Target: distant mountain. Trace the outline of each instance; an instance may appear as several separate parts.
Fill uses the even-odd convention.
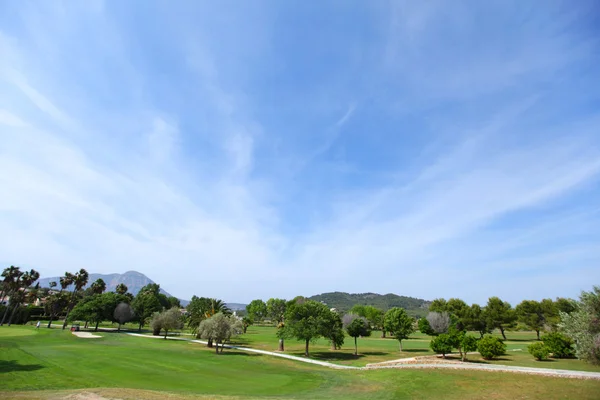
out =
[[[122,274],[115,273],[111,274],[102,274],[90,273],[89,276],[88,283],[85,288],[89,287],[92,283],[98,279],[103,279],[107,287],[106,291],[114,291],[119,284],[122,283],[126,285],[129,292],[135,295],[145,286],[155,282],[143,274],[136,271],[129,271]],[[49,287],[49,282],[54,281],[59,284],[59,277],[52,277],[48,278],[43,278],[38,280],[41,287]],[[168,296],[172,296],[161,288],[160,292]]]
[[[424,316],[427,312],[430,302],[422,299],[391,294],[382,295],[374,293],[367,293],[353,294],[342,292],[330,292],[309,297],[309,299],[319,301],[325,303],[328,307],[335,308],[342,312],[348,312],[355,304],[366,305],[370,305],[384,310],[385,311],[393,307],[401,307],[407,310],[408,313],[414,316]]]

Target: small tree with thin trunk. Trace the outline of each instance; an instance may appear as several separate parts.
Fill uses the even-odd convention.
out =
[[[164,332],[164,339],[167,339],[168,332],[175,330],[182,329],[184,325],[182,315],[178,307],[172,307],[171,309],[164,311],[160,313],[156,312],[153,316],[150,325],[155,335],[159,334],[162,329]]]
[[[384,317],[384,328],[394,336],[399,341],[400,351],[403,351],[402,346],[402,340],[407,339],[414,331],[413,322],[414,322],[413,318],[408,315],[404,309],[398,307],[394,307],[387,311]]]
[[[357,337],[366,337],[371,335],[371,328],[369,323],[366,318],[353,314],[346,314],[343,319],[344,326],[349,336],[354,337],[355,350],[354,355],[357,356],[358,355],[357,346]]]
[[[218,313],[213,316],[201,322],[198,328],[197,338],[207,339],[212,338],[216,345],[216,353],[219,354],[219,346],[221,343],[221,354],[223,351],[223,346],[232,336],[241,334],[243,331],[243,327],[241,322],[237,317],[226,315],[222,313]]]

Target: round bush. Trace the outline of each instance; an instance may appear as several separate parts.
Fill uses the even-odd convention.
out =
[[[438,354],[442,354],[444,358],[446,354],[451,353],[453,346],[452,342],[453,342],[452,338],[447,334],[441,334],[430,341],[430,346],[433,351]]]
[[[477,348],[483,358],[487,360],[495,358],[505,353],[506,349],[506,345],[498,338],[494,337],[490,335],[486,335],[484,338],[480,339]]]
[[[552,357],[559,358],[566,358],[574,356],[573,342],[571,339],[563,334],[556,332],[551,332],[553,333],[548,333],[542,336],[541,339],[543,343],[548,349],[551,354],[552,352]]]
[[[550,352],[548,348],[541,342],[537,342],[528,346],[528,352],[535,357],[539,361],[547,359]]]

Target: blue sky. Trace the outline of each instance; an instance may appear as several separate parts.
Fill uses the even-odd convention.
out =
[[[0,260],[52,276],[82,268],[101,273],[141,271],[178,297],[209,296],[243,303],[255,298],[290,297],[333,291],[394,293],[430,299],[456,297],[483,304],[493,294],[512,301],[576,295],[600,282],[600,42],[597,2],[516,1],[454,2],[443,1],[201,2],[3,1],[0,8]]]

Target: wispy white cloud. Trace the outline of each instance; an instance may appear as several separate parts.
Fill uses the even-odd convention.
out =
[[[597,205],[600,159],[594,91],[578,92],[582,77],[593,76],[590,50],[594,45],[579,13],[560,17],[553,7],[521,19],[510,38],[502,27],[514,18],[505,4],[492,11],[486,8],[396,2],[356,41],[326,30],[318,34],[330,43],[356,46],[350,66],[345,53],[325,52],[317,59],[310,49],[292,45],[297,27],[279,26],[272,10],[253,10],[259,21],[215,7],[205,27],[188,18],[193,10],[170,7],[147,10],[149,16],[174,18],[159,33],[149,24],[130,26],[126,6],[44,10],[22,8],[17,21],[0,20],[0,49],[5,56],[0,72],[0,214],[2,222],[0,261],[34,267],[47,276],[82,267],[94,272],[142,271],[182,298],[197,294],[247,302],[255,297],[306,295],[329,290],[393,292],[427,298],[458,296],[474,302],[496,294],[515,302],[525,295],[513,289],[529,289],[528,296],[574,295],[599,276],[593,267],[600,259]],[[213,18],[240,22],[239,32],[214,24]],[[331,76],[352,76],[350,89],[331,81]],[[296,73],[298,56],[313,60]],[[527,282],[533,278],[542,283],[535,291]],[[390,28],[381,38],[379,26]]]

